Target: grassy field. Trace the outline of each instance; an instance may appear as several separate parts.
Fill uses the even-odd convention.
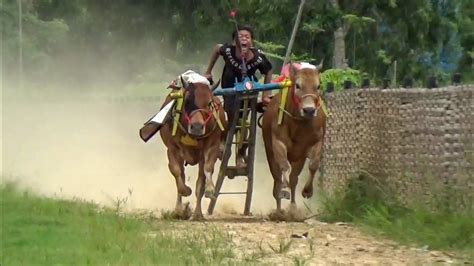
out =
[[[377,185],[371,181],[372,175],[364,173],[358,178],[354,178],[346,188],[330,196],[321,196],[322,210],[319,219],[329,222],[341,221],[354,223],[370,233],[393,239],[402,244],[415,244],[430,250],[442,250],[459,252],[466,255],[470,261],[474,261],[474,210],[468,209],[461,211],[446,208],[450,202],[440,202],[441,206],[435,210],[429,210],[422,206],[407,208],[395,199],[394,194],[387,190],[387,186]]]
[[[258,259],[251,257],[239,259],[236,253],[232,235],[219,230],[211,223],[202,226],[201,230],[195,230],[184,223],[158,219],[149,214],[121,215],[119,203],[116,208],[106,209],[82,200],[63,200],[40,197],[32,193],[20,190],[13,184],[0,185],[0,209],[1,213],[0,240],[0,265],[164,265],[202,264],[206,265],[225,264],[257,263]],[[396,240],[401,243],[433,250],[446,250],[467,254],[469,260],[473,262],[474,238],[474,226],[471,213],[440,212],[436,213],[420,209],[406,209],[392,201],[381,197],[372,187],[368,188],[365,182],[359,180],[346,190],[344,196],[328,197],[323,200],[324,205],[319,218],[325,221],[351,222],[371,233]],[[278,247],[266,255],[279,254]],[[283,250],[282,245],[281,241],[279,250]]]
[[[2,265],[112,265],[201,264],[218,264],[233,257],[230,238],[212,229],[206,232],[194,232],[190,231],[177,237],[173,235],[170,222],[161,222],[152,217],[122,215],[118,214],[116,210],[100,208],[91,203],[76,200],[72,201],[48,199],[39,197],[27,192],[20,191],[12,184],[0,186],[0,204],[2,216],[1,233],[0,261]]]

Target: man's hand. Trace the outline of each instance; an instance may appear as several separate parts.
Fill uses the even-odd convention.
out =
[[[212,80],[212,74],[208,72],[205,72],[207,73],[203,73],[205,74],[203,75],[206,79],[211,80]]]
[[[271,99],[272,98],[268,95],[263,95],[262,98],[262,103],[265,107],[266,106],[270,103]]]
[[[214,82],[213,79],[213,78],[211,73],[209,73],[207,72],[202,75],[209,81],[212,86]]]

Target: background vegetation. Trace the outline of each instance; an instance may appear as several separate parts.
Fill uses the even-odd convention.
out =
[[[55,84],[73,87],[122,85],[158,82],[175,76],[190,67],[202,72],[214,43],[230,41],[230,34],[234,26],[229,19],[228,13],[232,9],[237,9],[237,22],[250,24],[255,26],[259,43],[272,58],[278,73],[295,19],[299,2],[295,0],[268,1],[260,0],[181,0],[175,1],[127,0],[1,0],[0,11],[2,46],[3,74],[12,82],[17,82],[22,60],[24,80],[41,84]],[[294,58],[319,61],[325,59],[325,68],[341,67],[341,62],[335,62],[335,55],[346,59],[342,63],[369,75],[371,79],[378,82],[386,77],[392,77],[394,64],[396,60],[398,84],[406,76],[411,76],[420,83],[424,82],[427,76],[433,74],[447,83],[452,72],[461,72],[465,81],[473,79],[474,35],[474,2],[467,0],[383,0],[357,1],[339,0],[321,1],[307,0],[304,9],[293,50]],[[22,56],[20,56],[20,33],[19,8],[21,3],[22,9]]]
[[[321,204],[321,209],[318,219],[329,222],[338,222],[343,221],[357,224],[369,232],[394,239],[403,244],[416,244],[428,250],[450,250],[459,251],[465,255],[470,261],[474,261],[474,223],[472,219],[474,211],[471,207],[461,211],[453,204],[458,196],[454,192],[447,197],[440,197],[436,205],[430,209],[420,200],[418,205],[409,208],[397,199],[396,192],[389,189],[388,185],[383,183],[380,178],[375,177],[364,171],[352,179],[347,186],[329,194],[322,191],[318,193]]]

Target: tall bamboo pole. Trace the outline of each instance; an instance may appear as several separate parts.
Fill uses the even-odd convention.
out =
[[[301,18],[303,8],[305,1],[306,0],[301,0],[298,12],[294,26],[290,40],[290,41],[287,48],[286,54],[284,59],[283,66],[285,66],[287,62],[288,63],[290,55],[294,41],[296,34]]]

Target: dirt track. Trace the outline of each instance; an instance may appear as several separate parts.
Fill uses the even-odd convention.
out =
[[[135,101],[129,102],[109,100],[66,100],[55,95],[56,99],[50,100],[19,97],[4,101],[2,121],[3,126],[2,143],[2,175],[5,180],[15,180],[21,184],[45,195],[69,198],[82,198],[106,205],[113,205],[123,199],[125,209],[170,210],[175,206],[175,183],[168,171],[163,146],[158,138],[145,145],[138,137],[138,129],[157,109],[160,103]],[[240,258],[263,257],[256,261],[288,265],[296,262],[295,258],[315,264],[415,264],[448,263],[456,260],[446,254],[402,247],[388,241],[383,241],[364,235],[350,225],[335,225],[311,221],[307,223],[276,223],[266,221],[262,218],[240,218],[236,213],[243,211],[243,197],[228,197],[219,200],[216,211],[221,214],[213,217],[207,222],[177,222],[176,227],[216,227],[231,234],[236,247],[236,252]],[[262,217],[274,207],[274,201],[271,195],[271,182],[261,148],[257,153],[254,193],[251,211],[258,217]],[[241,190],[246,186],[242,179],[225,182],[223,190]],[[292,239],[288,252],[278,253],[280,243],[286,243]],[[196,168],[187,173],[192,188],[195,182]],[[301,235],[307,232],[309,238],[290,238],[291,234]],[[188,199],[194,203],[193,196]]]
[[[455,257],[455,254],[445,252],[431,251],[421,248],[401,246],[391,241],[378,239],[362,233],[351,225],[342,223],[328,224],[312,220],[302,223],[275,223],[262,218],[248,218],[225,215],[218,215],[205,222],[181,222],[175,223],[178,232],[184,232],[186,228],[200,228],[206,230],[216,228],[231,235],[235,248],[233,249],[239,259],[250,262],[267,263],[274,265],[314,265],[412,265],[419,264],[423,265],[463,263],[461,259]],[[280,248],[280,245],[285,246],[289,244],[288,249]]]

